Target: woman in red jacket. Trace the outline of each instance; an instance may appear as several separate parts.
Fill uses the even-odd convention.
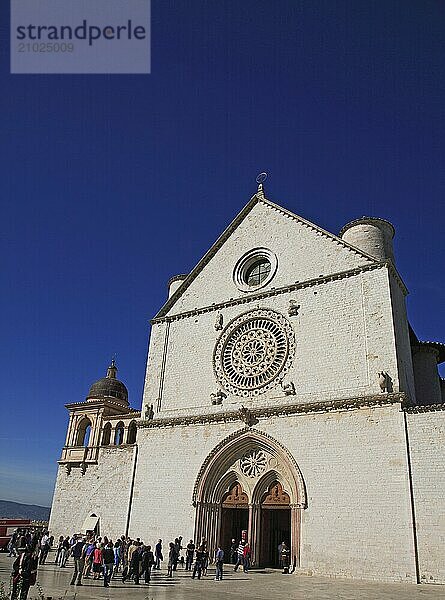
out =
[[[101,545],[98,543],[96,543],[96,547],[93,552],[93,579],[99,579],[102,570],[103,554]]]

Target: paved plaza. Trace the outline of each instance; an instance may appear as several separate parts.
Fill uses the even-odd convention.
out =
[[[103,587],[102,583],[87,579],[81,587],[69,586],[72,570],[71,566],[61,569],[50,563],[39,568],[38,580],[44,593],[43,598],[74,600],[124,599],[131,598],[138,600],[197,600],[212,599],[217,600],[241,598],[248,600],[277,598],[291,600],[434,600],[445,599],[445,586],[431,585],[389,584],[292,575],[286,576],[277,571],[267,570],[252,571],[247,575],[241,572],[234,573],[228,566],[224,581],[214,581],[214,570],[210,569],[207,577],[200,580],[192,580],[189,574],[182,569],[178,570],[172,579],[167,579],[165,570],[155,573],[150,585],[141,584],[137,586],[130,582],[123,584],[120,579],[113,581],[111,587],[107,589]],[[8,587],[12,560],[5,554],[0,554],[0,580]],[[38,588],[34,586],[30,593],[29,599],[40,598]]]

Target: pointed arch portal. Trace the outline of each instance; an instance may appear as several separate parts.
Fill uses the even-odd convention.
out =
[[[254,429],[246,428],[224,439],[206,458],[196,480],[193,495],[193,503],[196,508],[195,525],[195,538],[198,542],[205,537],[210,553],[219,543],[224,548],[227,563],[230,559],[230,547],[232,538],[238,542],[244,535],[250,541],[253,565],[279,567],[278,545],[283,541],[290,545],[293,564],[299,567],[300,555],[301,512],[306,506],[306,495],[304,483],[299,467],[287,449],[271,436]]]

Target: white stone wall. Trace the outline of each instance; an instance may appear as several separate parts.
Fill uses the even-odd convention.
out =
[[[445,584],[445,434],[445,410],[407,414],[414,495],[419,557],[420,576],[422,583],[440,583]]]
[[[303,474],[308,496],[308,508],[304,510],[302,526],[301,569],[303,573],[382,580],[415,582],[415,564],[403,415],[398,404],[393,406],[322,414],[308,414],[262,420],[254,427],[278,439],[293,455]],[[135,489],[129,533],[152,543],[160,537],[167,543],[182,534],[186,541],[193,536],[195,510],[191,504],[194,484],[202,463],[214,447],[227,436],[243,427],[242,422],[140,430],[139,441],[140,452],[135,481]]]
[[[387,268],[383,267],[346,278],[332,281],[264,299],[223,308],[224,325],[244,312],[258,308],[270,308],[285,315],[295,330],[296,350],[292,366],[284,381],[293,381],[297,392],[292,401],[307,402],[374,394],[380,392],[377,373],[383,369],[391,375],[395,391],[399,391],[399,380],[388,273]],[[210,395],[219,388],[213,369],[213,352],[220,332],[214,329],[217,311],[211,311],[179,319],[172,322],[153,325],[144,399],[144,404],[156,404],[157,398],[162,397],[160,417],[172,411],[202,410],[210,408]],[[275,403],[284,400],[282,389],[278,386],[256,397],[253,404]],[[222,408],[234,403],[249,403],[248,399],[229,394]],[[301,305],[297,316],[289,317],[287,310],[291,299]]]
[[[64,465],[59,466],[49,524],[50,533],[57,539],[60,535],[69,535],[82,531],[82,526],[86,517],[93,513],[100,517],[100,530],[101,534],[115,539],[125,533],[129,504],[135,452],[137,446],[101,447],[99,454],[98,464],[88,466],[83,476],[80,467],[73,467],[69,476]]]
[[[154,543],[161,537],[166,545],[180,535],[187,541],[193,537],[195,509],[192,505],[192,496],[194,484],[200,468],[206,457],[217,443],[238,429],[240,425],[236,423],[224,424],[167,428],[139,429],[138,436],[139,453],[137,465],[130,525],[130,535],[141,537],[147,543]]]
[[[233,270],[239,258],[254,247],[266,247],[277,255],[278,265],[276,275],[264,289],[278,288],[292,283],[304,281],[370,264],[375,261],[366,258],[359,252],[351,249],[342,242],[322,233],[313,226],[301,222],[270,206],[260,202],[254,206],[250,212],[211,259],[170,310],[168,314],[176,314],[199,307],[247,295],[238,289],[233,280]]]
[[[400,391],[404,391],[409,399],[414,402],[416,397],[413,370],[413,365],[406,307],[405,295],[394,275],[390,274],[390,286],[393,316],[393,320],[398,367]]]

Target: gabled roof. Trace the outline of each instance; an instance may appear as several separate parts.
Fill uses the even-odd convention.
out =
[[[264,196],[262,184],[260,184],[257,192],[244,207],[218,238],[206,253],[187,276],[183,282],[169,299],[165,303],[154,317],[156,319],[165,316],[174,305],[178,299],[189,286],[210,260],[258,203],[261,203],[306,226],[327,237],[363,258],[373,263],[379,263],[377,259],[344,241],[340,238],[296,214],[280,206],[269,200]]]

